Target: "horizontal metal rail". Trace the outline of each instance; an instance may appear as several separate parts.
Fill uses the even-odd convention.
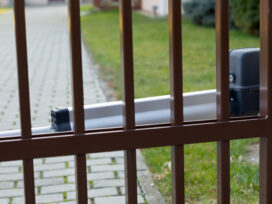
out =
[[[0,138],[0,161],[19,160],[29,158],[36,158],[77,154],[102,152],[119,150],[144,148],[164,146],[170,146],[176,144],[187,144],[209,142],[260,137],[269,137],[272,130],[272,127],[269,120],[256,117],[254,118],[244,118],[234,119],[226,122],[208,121],[187,122],[180,126],[173,127],[169,124],[163,124],[148,126],[143,126],[136,128],[133,130],[125,130],[122,128],[106,129],[87,131],[84,134],[76,135],[71,132],[38,135],[26,140],[22,139],[19,137],[7,139],[8,138]],[[24,151],[20,151],[23,147]],[[199,135],[201,131],[201,138]]]

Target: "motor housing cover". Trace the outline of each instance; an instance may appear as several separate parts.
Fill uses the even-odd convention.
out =
[[[229,76],[230,84],[230,109],[231,115],[239,116],[248,115],[254,115],[259,113],[259,89],[260,67],[260,48],[245,48],[239,49],[231,50],[229,55],[230,59],[230,72]]]

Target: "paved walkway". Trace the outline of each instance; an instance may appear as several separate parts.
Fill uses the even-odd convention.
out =
[[[35,127],[50,125],[50,110],[55,107],[71,106],[71,92],[70,67],[69,46],[67,16],[67,7],[63,5],[62,6],[36,7],[26,9],[27,19],[28,49],[29,61],[29,69],[31,100],[32,126]],[[19,119],[16,65],[16,60],[13,21],[12,12],[0,16],[0,130],[8,130],[20,128]],[[125,203],[124,174],[124,161],[123,152],[112,152],[87,155],[88,175],[88,189],[89,202],[93,204],[108,204],[106,203],[118,204]],[[66,157],[35,159],[35,175],[36,195],[37,203],[75,203],[75,179],[74,156]],[[0,163],[0,204],[17,203],[24,203],[22,164],[21,160],[10,162]],[[106,101],[105,94],[100,86],[97,74],[92,66],[92,62],[84,46],[83,47],[83,64],[85,99],[85,104],[97,103]],[[145,202],[141,188],[139,187],[139,203]],[[146,170],[145,167],[141,170]]]

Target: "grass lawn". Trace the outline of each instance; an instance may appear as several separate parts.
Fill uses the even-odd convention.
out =
[[[81,6],[81,10],[80,8],[81,12],[87,11],[90,11],[91,12],[93,8],[94,7],[90,4],[86,4],[86,5]]]
[[[137,98],[169,94],[169,73],[168,20],[163,18],[152,19],[136,13],[133,14],[133,27],[135,70],[135,95]],[[91,52],[96,63],[101,65],[100,72],[103,79],[107,81],[116,92],[117,97],[121,99],[120,39],[118,15],[118,11],[109,11],[105,12],[94,12],[86,16],[82,16],[82,28],[84,39]],[[211,89],[215,88],[215,33],[214,29],[197,26],[183,19],[183,48],[184,80],[184,92]],[[216,143],[204,143],[206,144],[185,145],[185,152],[186,201],[189,203],[198,203],[200,200],[203,203],[216,203]],[[258,181],[259,175],[257,166],[247,162],[244,158],[245,153],[249,144],[257,141],[257,139],[249,140],[241,140],[231,142],[231,189],[232,203],[256,203],[258,200]],[[157,186],[167,202],[171,204],[171,173],[167,165],[171,159],[170,154],[170,147],[164,147],[162,148],[147,149],[142,151],[150,168],[153,173]],[[259,47],[259,39],[256,37],[249,36],[237,31],[230,31],[230,45],[231,49],[244,47]]]

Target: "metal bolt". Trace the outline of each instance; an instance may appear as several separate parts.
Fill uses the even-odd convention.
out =
[[[233,74],[230,74],[229,77],[229,82],[232,83],[235,81],[235,78]]]

